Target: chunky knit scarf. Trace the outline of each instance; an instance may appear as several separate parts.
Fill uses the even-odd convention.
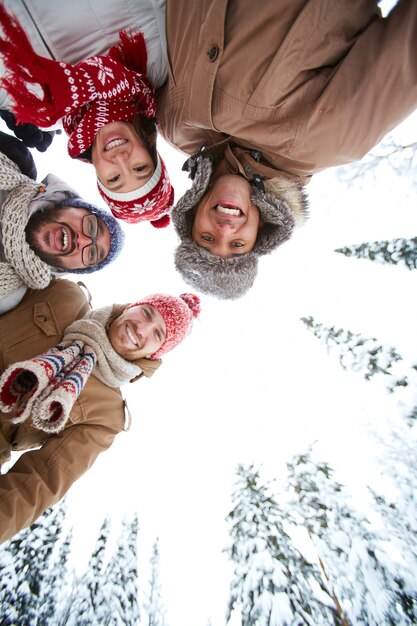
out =
[[[15,411],[16,415],[12,419],[12,423],[20,423],[30,418],[35,427],[45,432],[56,433],[64,428],[76,400],[94,368],[94,376],[110,387],[118,387],[139,375],[142,371],[138,366],[125,360],[116,353],[107,337],[106,326],[124,309],[119,304],[87,312],[85,317],[72,323],[65,331],[62,342],[34,359],[15,363],[4,372],[0,379],[0,410],[7,412]]]
[[[7,296],[23,285],[36,289],[43,289],[48,285],[51,279],[51,268],[38,257],[26,241],[25,231],[28,221],[28,207],[31,200],[38,194],[42,187],[21,173],[16,165],[2,153],[0,153],[0,189],[10,192],[0,209],[0,220],[4,250],[5,262],[0,263],[0,298]]]

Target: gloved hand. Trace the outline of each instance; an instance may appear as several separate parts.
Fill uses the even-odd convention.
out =
[[[5,122],[10,130],[12,130],[16,137],[22,140],[26,147],[35,148],[42,153],[49,147],[52,141],[55,131],[43,131],[36,126],[29,123],[17,124],[13,112],[6,110],[0,110],[0,116]]]
[[[29,150],[22,141],[13,136],[0,131],[0,151],[4,154],[17,165],[23,174],[36,181],[37,175],[37,169],[32,155]]]

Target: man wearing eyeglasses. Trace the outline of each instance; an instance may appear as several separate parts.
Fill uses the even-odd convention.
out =
[[[55,274],[67,271],[73,273],[91,273],[99,270],[117,257],[123,247],[124,235],[120,226],[111,213],[85,201],[63,181],[50,173],[40,185],[22,173],[15,163],[0,151],[0,314],[10,310],[21,301],[28,288],[41,289],[47,286]]]
[[[99,217],[87,209],[69,206],[57,209],[48,209],[42,212],[35,213],[26,226],[26,238],[31,247],[42,260],[54,267],[69,270],[91,268],[101,263],[107,258],[111,245],[111,238],[109,229]]]

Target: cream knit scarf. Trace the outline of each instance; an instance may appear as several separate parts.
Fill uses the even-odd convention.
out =
[[[29,417],[35,427],[45,432],[54,433],[61,431],[65,426],[74,404],[94,368],[94,376],[109,387],[118,387],[139,375],[142,371],[137,365],[122,358],[114,350],[107,336],[106,326],[124,309],[117,304],[88,312],[85,317],[72,323],[65,331],[62,342],[41,355],[30,360],[14,363],[3,374],[0,379],[0,410],[7,412],[17,411],[12,419],[12,423],[21,423]]]
[[[2,233],[5,261],[0,263],[0,298],[7,296],[23,285],[36,289],[43,289],[48,285],[51,279],[51,268],[37,256],[26,241],[25,228],[28,222],[28,207],[31,200],[39,193],[40,185],[36,183],[21,173],[18,167],[9,159],[4,154],[0,153],[0,189],[11,191],[0,209],[0,221]]]
[[[110,321],[119,315],[125,307],[118,305],[112,305],[99,309],[91,310],[81,319],[77,320],[67,327],[64,333],[64,342],[82,341],[92,349],[96,353],[97,361],[94,371],[94,375],[102,382],[110,387],[118,387],[140,374],[141,369],[132,362],[127,361],[120,356],[113,348],[107,335],[107,327]]]

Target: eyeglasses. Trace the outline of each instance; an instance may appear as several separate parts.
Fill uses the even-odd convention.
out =
[[[98,249],[96,244],[97,240],[98,232],[98,219],[95,215],[91,214],[83,217],[82,222],[82,231],[85,236],[89,237],[92,241],[91,245],[85,246],[82,250],[82,261],[85,266],[91,266],[97,264],[98,260]]]

